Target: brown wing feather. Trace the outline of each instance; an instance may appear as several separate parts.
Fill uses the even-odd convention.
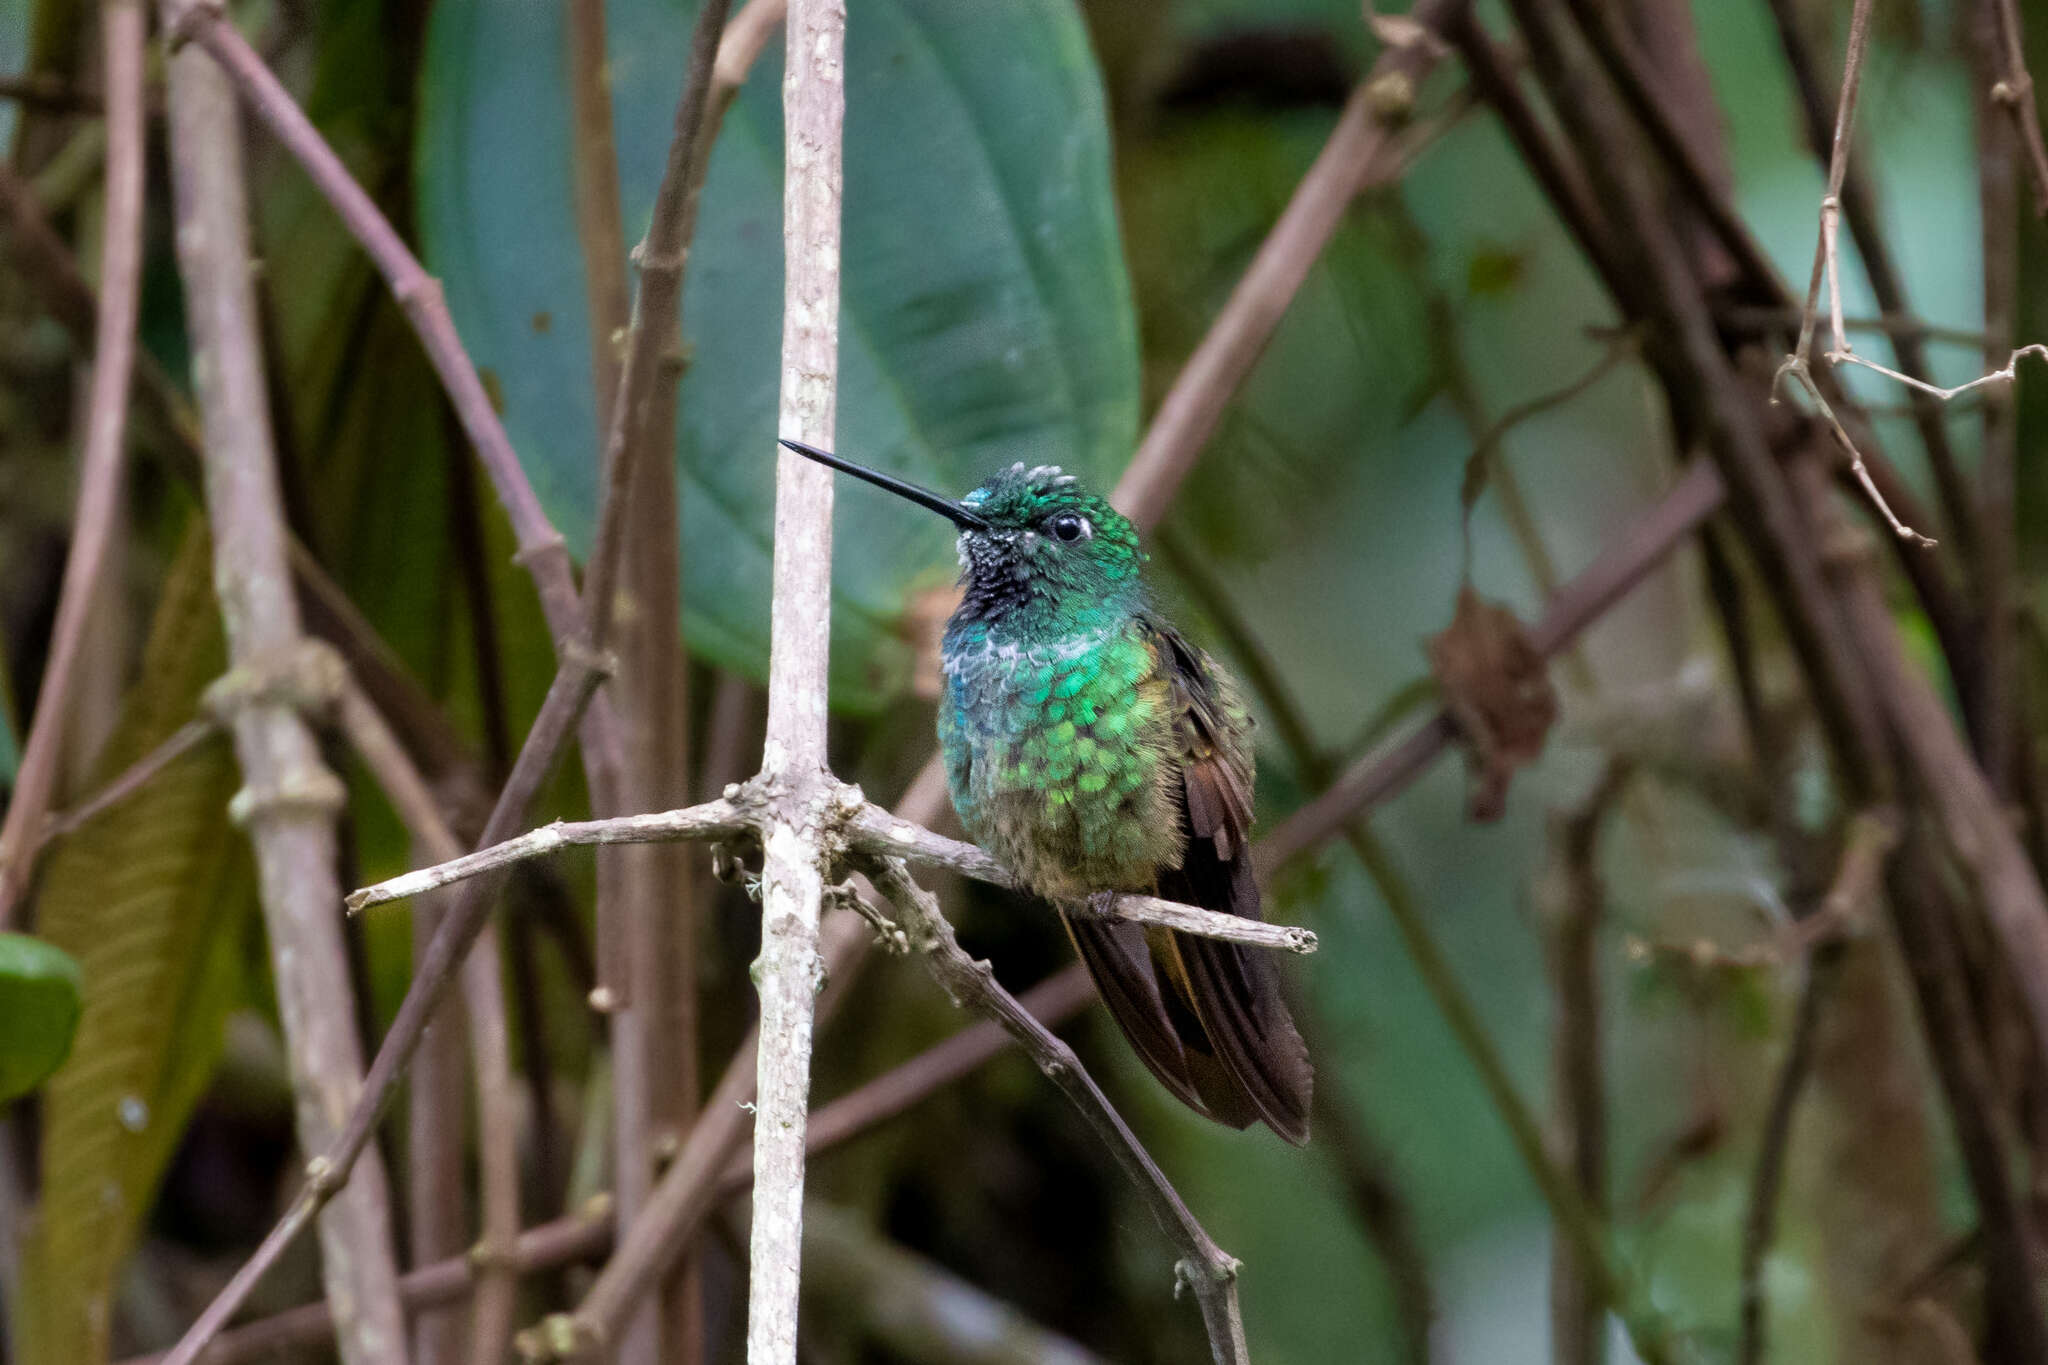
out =
[[[1062,908],[1060,916],[1077,953],[1095,983],[1099,995],[1142,1060],[1166,1088],[1195,1111],[1214,1116],[1197,1087],[1175,1023],[1168,1014],[1155,978],[1152,960],[1140,926],[1091,920],[1074,920]]]
[[[1183,1055],[1215,1059],[1216,1068],[1189,1068],[1212,1112],[1252,1112],[1290,1142],[1305,1143],[1314,1076],[1306,1048],[1286,1007],[1272,962],[1259,951],[1175,932],[1150,937],[1154,962],[1179,1011],[1193,1027],[1178,1029]],[[1180,867],[1160,875],[1160,896],[1253,919],[1262,918],[1259,894],[1248,854],[1252,812],[1252,775],[1248,723],[1206,658],[1169,628],[1158,626],[1163,664],[1171,671],[1182,763],[1181,805],[1189,837]]]

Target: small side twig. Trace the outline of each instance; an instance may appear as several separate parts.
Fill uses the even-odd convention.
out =
[[[1022,1045],[1044,1073],[1069,1098],[1117,1158],[1162,1227],[1183,1254],[1176,1272],[1200,1304],[1216,1365],[1249,1365],[1236,1284],[1239,1263],[1216,1245],[1068,1047],[1041,1024],[996,982],[987,963],[975,960],[960,947],[935,898],[913,882],[898,859],[871,859],[865,868],[877,887],[895,906],[913,947],[954,1002],[994,1020]]]
[[[200,716],[182,725],[161,743],[77,805],[49,816],[44,828],[42,843],[66,837],[135,794],[180,757],[220,733],[220,726],[209,716]]]

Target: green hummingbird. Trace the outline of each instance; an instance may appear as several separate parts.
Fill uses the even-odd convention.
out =
[[[1258,950],[1187,934],[1072,914],[1069,909],[1105,892],[1146,894],[1251,918],[1262,918],[1249,850],[1253,780],[1252,719],[1231,676],[1160,616],[1145,586],[1137,530],[1104,499],[1055,466],[1012,465],[957,501],[796,441],[783,440],[789,449],[897,494],[946,517],[957,526],[964,595],[942,634],[938,735],[952,799],[968,834],[1054,905],[1112,1015],[1159,1081],[1195,1111],[1238,1129],[1260,1120],[1294,1144],[1306,1142],[1313,1071],[1269,960]]]

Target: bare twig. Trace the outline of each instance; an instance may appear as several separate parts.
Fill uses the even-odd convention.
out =
[[[1208,440],[1231,399],[1263,351],[1288,306],[1356,195],[1372,181],[1376,160],[1412,109],[1416,91],[1445,51],[1437,35],[1470,0],[1421,0],[1410,17],[1418,27],[1409,41],[1388,47],[1352,95],[1325,145],[1210,328],[1176,378],[1111,497],[1120,510],[1143,528],[1154,524]]]
[[[138,792],[173,762],[220,732],[219,724],[211,716],[200,716],[182,725],[159,745],[77,805],[49,817],[44,829],[44,843],[69,835]]]
[[[1069,1048],[1028,1013],[995,980],[990,969],[960,948],[934,897],[911,881],[900,860],[872,859],[868,870],[878,889],[893,903],[913,946],[953,1001],[996,1021],[1028,1051],[1043,1072],[1065,1093],[1116,1157],[1162,1227],[1183,1254],[1176,1272],[1200,1303],[1216,1365],[1249,1365],[1235,1281],[1239,1264],[1213,1242]]]
[[[1853,124],[1869,30],[1873,0],[1855,0],[1831,149],[1826,189],[1821,204],[1819,234],[1797,342],[1778,370],[1778,381],[1790,380],[1805,391],[1849,459],[1851,471],[1897,536],[1930,547],[1936,542],[1900,522],[1871,478],[1858,448],[1813,379],[1811,360],[1824,283],[1828,290],[1828,311],[1833,339],[1827,358],[1838,361],[1852,356],[1843,324],[1837,238],[1842,186],[1853,141]],[[1896,373],[1871,364],[1872,368],[1905,379]]]
[[[1870,182],[1851,164],[1845,173],[1837,196],[1877,303],[1886,314],[1905,313],[1908,307],[1903,276],[1885,233]],[[1825,167],[1830,162],[1837,97],[1830,94],[1805,31],[1805,15],[1792,0],[1768,0],[1793,81],[1811,148]],[[1941,503],[1958,540],[1966,549],[1977,545],[1976,510],[1947,433],[1940,405],[1921,393],[1910,394],[1912,414],[1933,473]],[[1911,329],[1890,334],[1902,370],[1917,375],[1932,374],[1921,342],[1935,337]]]
[[[480,1269],[469,1334],[471,1358],[480,1364],[502,1361],[509,1346],[518,1278],[508,1259],[519,1230],[519,1170],[516,1143],[519,1124],[495,926],[486,921],[462,966],[462,986],[474,1074],[481,1190],[482,1236],[470,1253]],[[416,841],[431,857],[460,856],[461,843],[447,823],[431,790],[381,715],[352,682],[342,688],[338,710],[342,730]]]
[[[338,922],[333,813],[346,798],[305,722],[260,674],[280,667],[301,642],[268,418],[250,264],[238,119],[231,94],[215,65],[195,50],[174,57],[170,79],[171,143],[178,222],[177,242],[206,438],[207,500],[230,660],[248,687],[231,726],[245,783],[232,808],[253,839],[281,1009],[292,1057],[299,1137],[307,1151],[323,1151],[361,1092],[361,1067]],[[351,1307],[339,1331],[341,1354],[350,1365],[405,1361],[383,1169],[372,1155],[321,1218],[324,1275],[332,1298]],[[325,1173],[316,1161],[308,1184],[320,1187]],[[176,0],[164,0],[167,26]]]
[[[112,0],[101,8],[108,97],[106,203],[101,255],[101,287],[94,326],[96,341],[84,443],[79,462],[78,504],[42,681],[0,834],[0,929],[16,920],[16,908],[30,883],[36,851],[45,837],[44,820],[55,791],[79,663],[122,504],[125,436],[141,277],[144,182],[144,45],[148,16],[140,0]]]
[[[1719,243],[1745,274],[1759,281],[1776,281],[1775,267],[1720,191],[1717,174],[1686,135],[1665,100],[1658,99],[1658,88],[1668,84],[1637,49],[1618,9],[1594,0],[1567,0],[1571,12],[1660,157],[1671,167],[1680,185]]]
[[[572,846],[729,839],[752,827],[760,817],[762,799],[757,786],[732,787],[728,798],[680,810],[581,822],[556,822],[436,866],[405,873],[349,894],[346,902],[351,912],[407,898],[501,870],[514,863]],[[980,848],[939,835],[864,802],[845,814],[842,834],[850,849],[874,855],[899,857],[918,865],[938,867],[1010,889],[1020,887],[1012,872]],[[1315,951],[1317,936],[1298,926],[1267,923],[1141,895],[1119,895],[1102,901],[1069,907],[1070,913],[1169,927],[1214,939],[1302,953]]]
[[[415,1265],[455,1255],[468,1245],[466,1169],[468,1148],[464,1083],[467,1072],[466,1029],[455,1000],[446,1000],[437,1008],[408,1075],[403,1156],[407,1256]],[[464,1356],[465,1325],[458,1309],[423,1310],[410,1324],[414,1365],[459,1365]],[[410,927],[413,953],[423,954],[441,920],[447,893],[420,899],[412,908]],[[412,839],[416,862],[426,855],[417,834]]]

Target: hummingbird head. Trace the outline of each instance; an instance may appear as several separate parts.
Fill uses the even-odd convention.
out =
[[[962,498],[962,506],[980,515],[986,527],[963,527],[958,542],[966,596],[961,611],[966,616],[998,620],[1011,614],[1068,616],[1127,606],[1141,594],[1140,568],[1144,559],[1134,526],[1104,499],[1055,465],[1029,467],[1017,462]]]
[[[781,443],[796,452],[884,488],[949,518],[959,529],[959,551],[965,596],[953,620],[1016,624],[1037,632],[1080,628],[1134,608],[1144,600],[1140,570],[1144,559],[1134,525],[1100,496],[1057,466],[1012,464],[957,501],[810,447],[786,440]]]

